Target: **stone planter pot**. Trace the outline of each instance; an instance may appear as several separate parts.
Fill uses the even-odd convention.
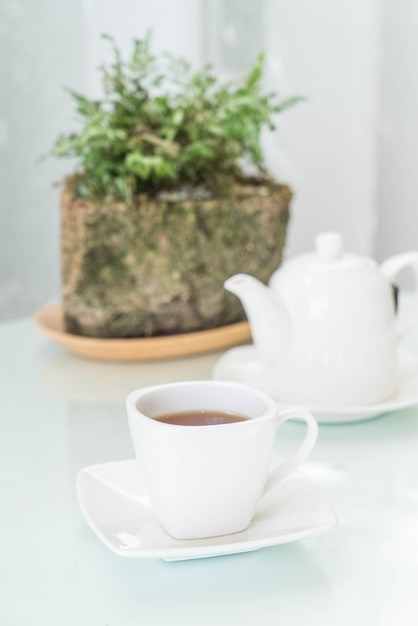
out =
[[[67,332],[91,337],[114,338],[153,336],[182,333],[220,327],[246,319],[239,300],[222,288],[224,280],[236,272],[247,272],[266,282],[281,261],[292,193],[288,187],[269,181],[252,181],[232,189],[228,198],[205,198],[202,194],[162,193],[154,197],[140,196],[130,205],[123,203],[101,205],[75,197],[64,187],[61,198],[61,229],[62,295]]]

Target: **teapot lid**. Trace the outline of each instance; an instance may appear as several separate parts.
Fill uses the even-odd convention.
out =
[[[341,233],[331,232],[327,232],[316,235],[315,244],[316,252],[320,260],[325,261],[335,261],[341,258],[343,251],[343,239]]]
[[[341,234],[337,232],[322,232],[315,237],[315,251],[297,256],[289,261],[286,265],[291,265],[295,269],[301,270],[326,271],[364,271],[376,269],[376,263],[372,258],[355,255],[344,251],[343,238]]]

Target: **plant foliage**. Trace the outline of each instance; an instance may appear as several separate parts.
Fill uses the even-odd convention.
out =
[[[150,193],[187,187],[201,187],[213,193],[225,193],[232,182],[243,177],[242,165],[244,161],[259,173],[264,172],[263,156],[260,144],[260,133],[264,126],[274,130],[273,116],[298,101],[296,97],[278,101],[273,93],[261,94],[261,85],[265,57],[261,54],[243,77],[225,84],[217,80],[210,65],[195,73],[186,61],[164,54],[158,59],[151,53],[149,36],[142,40],[135,40],[131,58],[125,63],[113,38],[103,34],[113,48],[113,64],[101,68],[104,94],[102,100],[92,100],[72,90],[68,90],[76,105],[81,124],[80,131],[60,136],[55,142],[51,154],[57,157],[76,157],[78,166],[77,172],[69,179],[74,191],[80,197],[102,201],[113,199],[129,200],[138,193]]]

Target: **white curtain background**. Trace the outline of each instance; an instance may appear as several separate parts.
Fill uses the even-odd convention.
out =
[[[212,62],[223,77],[233,76],[247,68],[261,50],[267,54],[266,89],[277,91],[283,97],[293,94],[305,95],[306,101],[279,117],[277,132],[263,136],[268,165],[277,179],[291,185],[295,194],[286,250],[288,256],[312,248],[316,232],[330,229],[342,231],[348,249],[383,260],[387,255],[418,247],[418,194],[416,168],[418,161],[418,72],[415,61],[418,51],[418,3],[414,0],[203,0],[7,0],[0,0],[0,320],[30,314],[44,303],[59,298],[59,229],[58,188],[52,185],[71,170],[71,163],[49,160],[40,164],[36,160],[48,151],[57,135],[74,127],[72,102],[62,87],[68,86],[93,96],[100,90],[97,68],[110,52],[99,36],[105,32],[113,35],[126,55],[133,39],[152,29],[155,52],[166,50],[191,60],[197,68],[203,62]]]

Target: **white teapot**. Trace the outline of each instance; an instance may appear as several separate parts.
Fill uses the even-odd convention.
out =
[[[385,400],[395,392],[398,384],[397,367],[398,339],[418,318],[418,298],[416,294],[413,310],[406,316],[396,317],[393,290],[394,278],[403,267],[411,266],[418,284],[418,252],[411,252],[391,257],[378,267],[375,260],[343,252],[343,240],[339,233],[321,233],[316,238],[316,251],[298,256],[284,263],[272,276],[268,287],[250,275],[238,274],[225,280],[225,288],[239,297],[248,317],[254,343],[264,367],[266,389],[281,401],[316,406],[341,406],[369,404]]]

